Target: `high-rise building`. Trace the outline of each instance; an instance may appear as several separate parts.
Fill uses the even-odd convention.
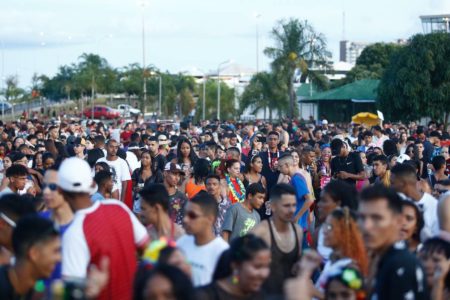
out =
[[[422,20],[422,25],[423,31],[425,34],[438,32],[445,32],[450,33],[450,14],[445,14],[441,15],[434,15],[420,16],[421,22]]]
[[[352,42],[345,40],[341,41],[340,42],[340,61],[345,62],[346,62],[353,65],[356,64],[356,61],[364,49],[366,47],[370,44],[366,43]]]

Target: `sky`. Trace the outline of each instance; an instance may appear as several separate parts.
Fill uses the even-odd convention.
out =
[[[359,42],[390,42],[400,39],[406,39],[417,33],[423,33],[419,16],[430,14],[450,14],[450,0],[316,0],[312,1],[300,0],[148,0],[142,6],[142,0],[0,0],[0,89],[4,84],[4,77],[15,74],[19,76],[19,86],[29,87],[32,73],[54,75],[60,66],[78,62],[79,57],[83,52],[99,54],[107,59],[111,66],[117,68],[136,62],[143,64],[142,28],[145,28],[146,64],[153,64],[162,71],[179,72],[195,67],[206,72],[217,68],[220,63],[232,59],[235,63],[256,69],[256,53],[257,27],[259,34],[259,70],[269,70],[270,60],[262,54],[264,48],[273,44],[270,32],[278,20],[293,18],[310,21],[316,31],[324,34],[335,61],[339,60],[339,41],[343,39]]]

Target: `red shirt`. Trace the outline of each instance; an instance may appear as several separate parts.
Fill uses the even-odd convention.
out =
[[[67,230],[63,237],[63,250],[62,273],[65,278],[86,278],[89,265],[98,265],[103,257],[109,257],[110,263],[109,282],[97,299],[113,300],[132,299],[133,282],[137,266],[136,253],[137,248],[144,247],[148,241],[148,235],[145,228],[122,202],[114,200],[96,201],[91,207],[76,212],[72,225]]]

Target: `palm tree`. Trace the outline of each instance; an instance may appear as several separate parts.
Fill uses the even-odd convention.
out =
[[[324,35],[316,32],[313,27],[306,21],[300,21],[296,19],[280,20],[272,30],[271,34],[275,42],[275,47],[268,47],[263,51],[266,55],[273,59],[272,66],[273,71],[280,74],[284,79],[288,88],[290,117],[294,117],[297,114],[296,97],[294,89],[295,70],[299,70],[302,72],[301,81],[305,81],[308,77],[320,86],[325,86],[324,77],[317,74],[311,70],[313,66],[315,67],[327,65],[327,59],[329,52],[326,48],[326,41]]]
[[[269,120],[272,121],[274,111],[278,111],[280,117],[282,112],[287,112],[289,107],[289,103],[287,95],[287,87],[284,81],[280,78],[279,74],[265,72],[261,72],[253,76],[249,84],[244,91],[241,97],[241,103],[240,108],[242,114],[247,108],[251,108],[252,113],[255,114],[260,110],[264,110],[264,119],[266,119],[266,115],[267,107],[269,110]]]

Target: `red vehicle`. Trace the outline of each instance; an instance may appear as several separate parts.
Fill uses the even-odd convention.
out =
[[[94,119],[115,119],[120,117],[120,112],[110,107],[106,106],[103,106],[97,105],[95,106],[94,107]],[[87,118],[92,118],[92,107],[89,107],[84,110],[83,115]]]

